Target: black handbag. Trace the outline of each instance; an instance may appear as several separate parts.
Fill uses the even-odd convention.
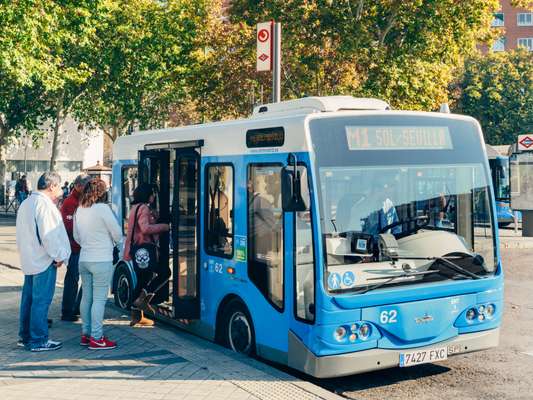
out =
[[[137,244],[134,242],[135,238],[135,233],[137,222],[138,213],[140,208],[141,208],[141,204],[139,204],[136,209],[134,221],[134,225],[132,231],[132,235],[130,249],[130,256],[135,267],[141,270],[149,271],[153,272],[157,269],[158,261],[158,254],[157,247],[155,243],[151,243]]]

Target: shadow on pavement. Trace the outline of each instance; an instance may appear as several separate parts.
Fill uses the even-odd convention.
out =
[[[420,378],[440,375],[448,372],[452,369],[436,364],[426,364],[407,368],[393,368],[344,377],[318,380],[313,379],[313,382],[329,390],[338,394],[345,392],[354,392],[392,385],[406,381],[412,380],[416,380]]]

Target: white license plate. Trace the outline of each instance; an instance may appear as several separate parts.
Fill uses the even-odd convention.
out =
[[[408,367],[410,366],[446,360],[448,355],[448,351],[447,347],[438,347],[440,348],[435,348],[417,351],[400,353],[400,367]]]

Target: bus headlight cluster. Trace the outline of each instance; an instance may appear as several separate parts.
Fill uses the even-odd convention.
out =
[[[337,342],[341,342],[354,343],[358,341],[365,341],[370,337],[372,333],[372,329],[370,324],[366,323],[354,323],[350,326],[341,326],[337,327],[334,333],[334,337]]]
[[[345,338],[347,333],[346,329],[342,326],[339,326],[335,331],[334,336],[336,341],[340,342],[344,341]]]
[[[493,317],[495,313],[496,308],[494,304],[483,304],[472,308],[468,309],[465,316],[468,322],[472,322],[476,321],[482,322]]]
[[[359,337],[363,340],[367,340],[371,333],[371,328],[369,324],[364,323],[360,326],[359,331]]]

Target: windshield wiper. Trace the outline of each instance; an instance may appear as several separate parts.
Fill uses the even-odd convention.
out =
[[[485,277],[476,274],[462,267],[451,261],[451,259],[458,259],[462,257],[408,257],[402,255],[400,258],[405,259],[420,260],[439,261],[445,264],[449,268],[453,270],[457,273],[467,276],[473,279],[484,279]],[[473,259],[475,260],[476,258],[474,255]]]
[[[381,282],[362,290],[361,290],[355,292],[359,294],[364,294],[368,292],[379,288],[389,284],[401,278],[411,277],[422,276],[433,274],[442,274],[442,272],[438,270],[433,270],[429,271],[411,272],[406,272],[402,274],[393,276],[394,277],[389,278],[383,282]],[[386,279],[383,277],[378,277],[376,278],[370,278],[367,280]]]

